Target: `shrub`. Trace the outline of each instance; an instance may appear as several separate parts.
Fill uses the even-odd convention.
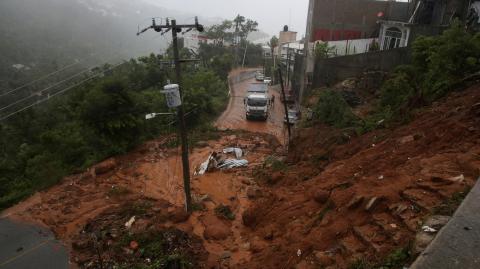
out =
[[[359,124],[359,120],[357,116],[354,115],[350,107],[339,93],[331,90],[325,90],[319,95],[319,99],[318,103],[314,106],[314,119],[326,124],[339,128],[351,127]]]

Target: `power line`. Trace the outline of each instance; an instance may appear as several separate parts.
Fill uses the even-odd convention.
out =
[[[0,97],[10,94],[24,88],[33,84],[37,82],[45,79],[69,68],[73,66],[77,65],[82,61],[78,61],[74,63],[66,66],[56,71],[46,75],[40,78],[23,85],[7,92],[0,95]]]
[[[53,94],[42,100],[40,100],[32,104],[22,108],[7,115],[1,118],[0,117],[0,121],[2,121],[9,118],[14,115],[26,110],[27,109],[47,101],[56,96],[74,88],[86,82],[103,74],[104,73],[99,73],[97,74],[92,76],[88,78],[83,80],[78,83],[64,89],[58,92]],[[125,62],[123,62],[113,66],[107,70],[105,71],[110,71],[119,66],[125,64]]]
[[[0,111],[2,111],[19,103],[26,100],[31,98],[40,94],[40,96],[44,92],[61,84],[72,79],[81,75],[91,70],[90,68],[83,71],[69,77],[50,86],[39,91],[37,91],[26,97],[20,99],[4,107],[0,108]]]

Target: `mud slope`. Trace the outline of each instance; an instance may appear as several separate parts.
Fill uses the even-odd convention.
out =
[[[278,179],[272,181],[268,171],[260,176],[272,185],[266,187],[265,195],[246,211],[243,217],[244,223],[250,227],[250,231],[263,241],[263,245],[242,268],[346,268],[357,259],[380,261],[393,251],[406,246],[411,242],[425,217],[446,209],[447,202],[455,194],[463,192],[473,185],[480,172],[480,86],[477,85],[461,92],[456,92],[419,112],[410,124],[391,130],[380,130],[350,140],[347,134],[324,127],[319,127],[299,131],[289,156],[290,164]]]

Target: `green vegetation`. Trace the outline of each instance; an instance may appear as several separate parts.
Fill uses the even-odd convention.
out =
[[[335,50],[335,46],[331,46],[327,43],[329,42],[320,42],[315,45],[314,54],[317,59],[326,58],[330,57],[334,52]]]
[[[468,33],[459,23],[455,23],[441,35],[432,37],[420,37],[414,41],[412,48],[412,64],[399,66],[382,85],[379,98],[375,108],[369,115],[362,119],[353,114],[351,108],[339,93],[327,89],[321,93],[319,100],[314,109],[314,120],[339,128],[355,128],[358,133],[364,133],[380,127],[389,126],[410,120],[411,112],[444,96],[451,91],[461,86],[463,78],[480,71],[480,34],[473,35]],[[328,46],[317,47],[323,56]]]
[[[124,234],[119,242],[113,247],[121,252],[122,249],[129,247],[130,242],[134,241],[138,243],[139,247],[138,254],[141,258],[140,260],[150,259],[151,263],[141,262],[132,263],[132,261],[128,261],[128,266],[118,265],[121,268],[152,269],[163,269],[176,268],[181,269],[194,268],[194,257],[191,257],[188,250],[182,249],[188,240],[187,235],[177,230],[167,230],[162,232],[156,231],[149,232],[138,234]]]
[[[168,112],[163,95],[160,91],[173,72],[157,64],[164,57],[152,54],[148,57],[144,57],[126,62],[111,72],[105,72],[103,76],[80,86],[75,90],[54,99],[42,105],[28,110],[11,118],[0,125],[0,145],[2,149],[0,157],[0,210],[7,207],[36,191],[49,187],[68,174],[81,171],[87,167],[110,156],[125,153],[143,141],[176,131],[173,117],[159,117],[149,121],[145,121],[145,114],[153,112]],[[183,86],[185,111],[191,112],[186,119],[195,139],[205,138],[205,134],[212,135],[209,122],[224,109],[228,100],[228,88],[225,80],[221,79],[215,72],[209,69],[184,65],[184,81]]]
[[[378,113],[382,113],[386,121],[401,121],[408,120],[412,110],[423,105],[428,104],[444,96],[449,92],[460,86],[463,78],[480,70],[480,34],[473,35],[469,33],[458,23],[454,23],[451,28],[445,31],[442,35],[433,37],[420,37],[413,43],[412,50],[412,64],[398,67],[384,84],[381,91],[381,98]]]
[[[405,248],[400,248],[393,251],[382,261],[375,263],[369,261],[365,258],[360,258],[355,260],[349,264],[348,268],[351,269],[401,269],[412,262],[412,256],[411,251],[409,246]]]
[[[442,202],[442,204],[434,208],[432,214],[437,215],[439,215],[452,216],[461,204],[466,197],[470,191],[470,187],[467,186],[463,191],[455,193],[449,198]]]
[[[228,220],[233,220],[235,219],[235,215],[231,210],[229,206],[226,206],[222,204],[219,204],[214,210],[216,215],[220,217],[224,218]]]
[[[320,93],[319,100],[314,109],[314,119],[318,120],[323,123],[334,126],[338,128],[343,128],[351,126],[357,124],[359,120],[353,113],[350,107],[346,102],[340,93],[330,90],[326,90]]]

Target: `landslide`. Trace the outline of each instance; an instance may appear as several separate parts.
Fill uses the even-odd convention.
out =
[[[299,130],[291,146],[286,167],[277,170],[274,181],[270,171],[258,173],[257,180],[264,183],[265,190],[262,198],[257,200],[243,215],[244,224],[249,227],[252,233],[263,239],[264,247],[254,253],[251,260],[241,268],[371,268],[365,264],[381,264],[394,254],[410,248],[416,233],[427,216],[453,211],[454,202],[466,194],[480,174],[480,84],[459,92],[455,92],[416,113],[410,123],[393,129],[376,130],[361,136],[353,137],[343,131],[322,125]]]

